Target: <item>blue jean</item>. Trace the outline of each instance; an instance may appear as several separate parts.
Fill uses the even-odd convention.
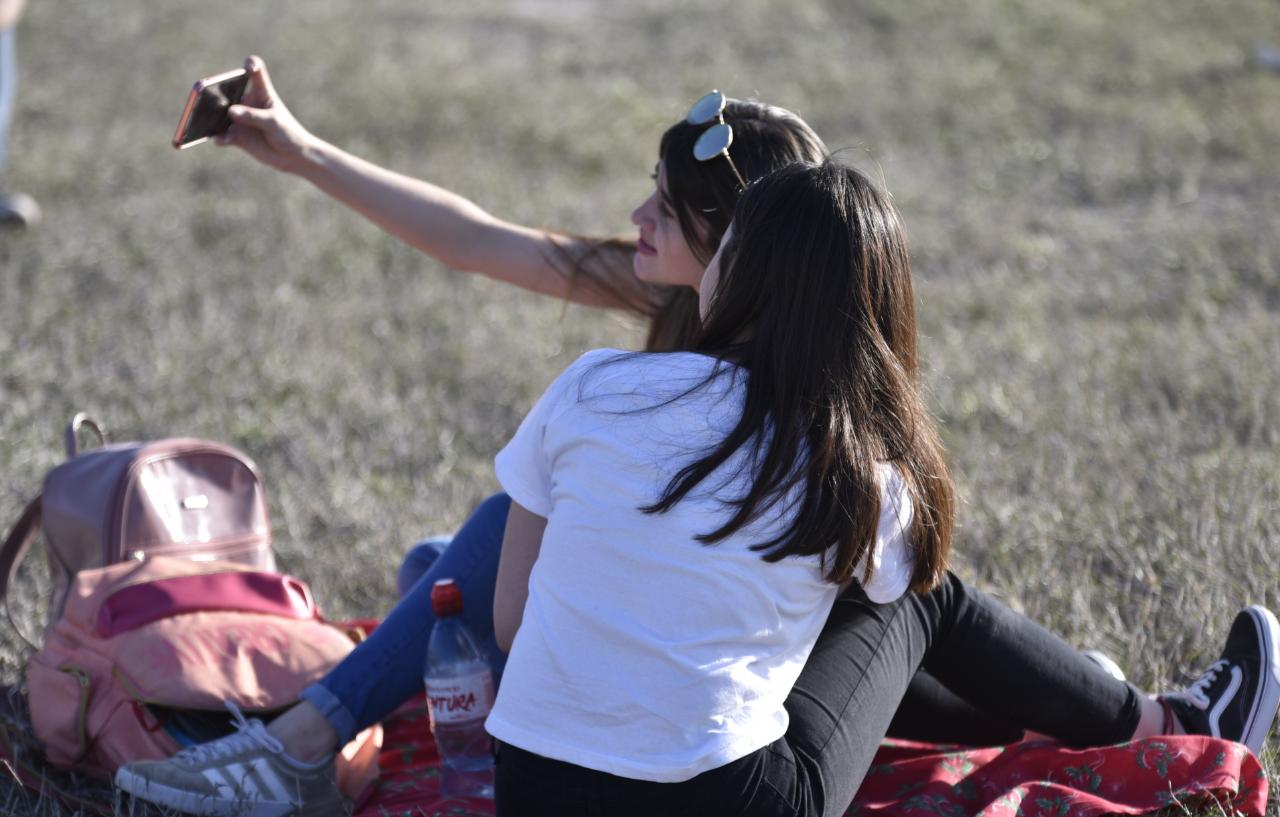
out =
[[[363,729],[380,721],[423,688],[423,674],[428,640],[435,621],[430,602],[431,588],[438,579],[451,578],[456,581],[464,598],[463,618],[490,663],[497,684],[507,659],[495,642],[492,611],[497,570],[510,499],[501,493],[483,501],[446,548],[430,540],[411,550],[397,576],[402,598],[372,634],[321,680],[305,689],[300,696],[314,705],[335,728],[343,745]]]

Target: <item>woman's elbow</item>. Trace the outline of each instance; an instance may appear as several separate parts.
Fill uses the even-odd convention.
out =
[[[515,634],[514,631],[511,632],[495,630],[495,641],[500,651],[505,654],[509,654],[513,643]]]

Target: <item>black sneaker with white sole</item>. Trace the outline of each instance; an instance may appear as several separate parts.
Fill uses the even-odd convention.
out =
[[[1254,605],[1240,612],[1233,623],[1220,659],[1208,667],[1201,677],[1184,691],[1159,696],[1188,733],[1208,735],[1244,743],[1256,756],[1260,751],[1280,705],[1280,624],[1273,613],[1262,606]]]

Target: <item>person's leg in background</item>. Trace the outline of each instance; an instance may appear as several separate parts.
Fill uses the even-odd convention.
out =
[[[6,166],[9,130],[16,104],[17,84],[16,27],[25,5],[21,0],[0,0],[0,225],[22,227],[34,225],[40,218],[40,210],[34,199],[23,193],[5,192],[4,173]]]

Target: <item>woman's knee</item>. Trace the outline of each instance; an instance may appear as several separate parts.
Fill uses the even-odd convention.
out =
[[[473,512],[468,524],[473,520],[479,523],[496,526],[500,529],[505,528],[506,522],[512,502],[509,496],[503,492],[491,496],[482,501]]]
[[[397,572],[396,580],[398,597],[403,598],[423,576],[430,570],[445,551],[455,542],[462,542],[464,547],[473,553],[479,549],[496,553],[501,543],[511,503],[510,497],[500,492],[487,498],[477,505],[455,537],[437,536],[426,539],[412,547],[404,558]]]
[[[416,544],[407,552],[397,571],[396,580],[398,598],[403,598],[434,564],[451,541],[449,537],[432,537]]]

